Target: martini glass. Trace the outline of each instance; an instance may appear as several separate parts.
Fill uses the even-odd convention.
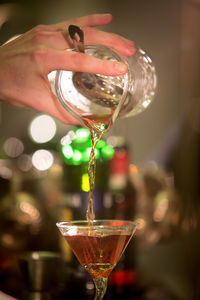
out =
[[[92,276],[96,289],[95,300],[101,300],[105,294],[107,287],[108,278],[113,269],[116,265],[132,237],[137,227],[137,222],[117,220],[93,220],[92,226],[86,221],[81,221],[61,222],[56,224],[80,263],[90,274]]]

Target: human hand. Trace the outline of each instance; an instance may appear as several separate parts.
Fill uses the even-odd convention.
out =
[[[96,14],[79,18],[71,19],[67,21],[49,26],[45,25],[40,25],[21,35],[15,39],[5,44],[0,47],[0,99],[15,106],[27,106],[42,112],[49,114],[63,122],[72,124],[77,122],[70,114],[66,112],[52,92],[48,79],[48,74],[54,70],[62,69],[80,72],[96,73],[113,76],[127,73],[127,66],[121,63],[101,60],[90,56],[86,54],[69,51],[64,50],[68,48],[73,48],[72,42],[67,31],[69,25],[72,24],[79,26],[84,31],[85,43],[102,44],[115,49],[127,55],[133,55],[135,51],[133,42],[113,33],[107,33],[96,29],[95,26],[102,26],[110,23],[112,19],[111,14]]]

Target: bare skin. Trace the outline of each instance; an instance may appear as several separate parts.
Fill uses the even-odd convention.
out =
[[[85,43],[102,44],[115,49],[123,53],[128,56],[134,55],[135,52],[134,43],[127,39],[118,35],[101,31],[93,27],[109,24],[112,20],[112,15],[108,14],[95,14],[83,17],[71,19],[67,21],[49,26],[45,25],[40,25],[21,35],[15,39],[5,44],[0,47],[0,100],[16,106],[29,107],[52,116],[64,123],[68,123],[72,124],[77,122],[70,114],[66,112],[52,92],[50,86],[48,79],[48,73],[54,70],[62,69],[81,72],[99,73],[112,76],[125,74],[127,71],[127,66],[118,62],[110,62],[94,58],[86,54],[67,51],[65,49],[73,47],[72,42],[67,33],[67,29],[70,24],[79,25],[84,32]]]

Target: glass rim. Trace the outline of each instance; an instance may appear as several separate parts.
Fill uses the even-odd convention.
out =
[[[113,223],[114,226],[112,227],[121,228],[126,227],[133,226],[136,228],[139,224],[137,221],[112,219],[96,219],[92,221],[94,222],[93,223],[92,227],[94,228],[98,226],[105,227],[110,225]],[[89,226],[89,224],[87,220],[74,220],[70,221],[56,222],[56,226],[59,228],[64,228],[75,227],[75,226],[79,228],[88,228]]]

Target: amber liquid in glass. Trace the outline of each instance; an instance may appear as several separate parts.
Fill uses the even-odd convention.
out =
[[[96,235],[91,232],[91,235],[86,234],[70,235],[65,236],[65,238],[75,255],[79,261],[91,275],[94,278],[103,277],[107,279],[113,269],[118,262],[130,239],[132,235],[130,234],[124,234],[120,233],[116,234],[113,233],[108,235]]]

